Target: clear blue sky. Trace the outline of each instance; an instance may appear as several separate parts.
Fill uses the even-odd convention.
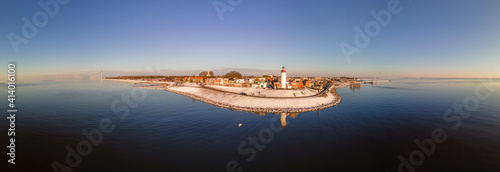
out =
[[[370,44],[359,53],[353,55],[349,64],[338,45],[343,42],[353,45],[354,27],[364,28],[365,24],[374,20],[369,11],[387,9],[388,0],[344,0],[340,1],[322,0],[309,1],[303,0],[245,0],[231,12],[225,12],[223,22],[218,16],[211,0],[162,0],[154,1],[106,0],[72,1],[60,7],[58,13],[47,22],[27,44],[20,44],[18,54],[13,49],[7,35],[11,32],[22,36],[23,16],[31,21],[34,14],[42,9],[36,1],[19,0],[1,1],[0,30],[0,57],[6,61],[17,61],[21,74],[32,75],[109,70],[129,72],[145,71],[146,66],[159,66],[170,73],[191,75],[207,69],[217,70],[244,69],[247,74],[273,72],[278,75],[281,65],[285,65],[290,75],[331,76],[347,75],[354,76],[371,76],[375,73],[394,76],[459,77],[494,76],[500,78],[500,1],[496,0],[401,0],[402,12],[393,15],[390,24],[381,28],[380,34],[372,38]],[[226,0],[219,0],[227,5]]]

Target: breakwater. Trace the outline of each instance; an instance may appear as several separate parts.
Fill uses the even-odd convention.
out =
[[[334,97],[333,101],[327,103],[323,103],[319,105],[306,107],[251,107],[239,105],[235,105],[218,101],[200,96],[188,93],[167,88],[166,91],[172,92],[178,94],[197,100],[222,108],[226,108],[238,111],[253,112],[277,113],[284,113],[282,112],[291,113],[297,113],[302,112],[315,111],[332,107],[340,103],[342,98],[336,93],[336,88],[331,91]],[[289,99],[295,99],[294,97]],[[320,96],[316,98],[321,98]]]

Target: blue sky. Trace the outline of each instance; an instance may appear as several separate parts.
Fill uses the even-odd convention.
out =
[[[400,4],[403,9],[399,14],[393,14],[387,27],[381,27],[380,32],[359,54],[353,54],[349,64],[339,46],[342,41],[354,45],[353,40],[355,36],[354,27],[364,28],[367,23],[375,20],[370,14],[371,10],[378,11],[387,9],[388,0],[345,0],[341,1],[319,0],[314,1],[298,0],[244,0],[231,11],[225,12],[223,22],[218,16],[211,0],[197,0],[137,1],[121,0],[97,1],[72,1],[60,7],[58,13],[47,22],[28,43],[19,45],[19,53],[14,51],[7,35],[11,32],[22,36],[23,16],[31,21],[34,14],[42,10],[37,1],[3,1],[0,6],[0,35],[0,57],[6,61],[16,61],[23,75],[30,76],[84,72],[104,70],[142,73],[147,66],[159,66],[164,74],[195,74],[208,69],[223,72],[230,70],[244,70],[246,75],[267,73],[278,74],[282,65],[286,65],[289,75],[330,76],[372,76],[376,73],[398,77],[474,77],[491,75],[500,78],[500,19],[500,1],[492,0],[439,0],[401,0]],[[224,5],[229,3],[225,0],[220,0]]]

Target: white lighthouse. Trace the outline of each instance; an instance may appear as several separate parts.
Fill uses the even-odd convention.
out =
[[[281,87],[282,89],[286,89],[287,88],[286,85],[286,73],[284,65],[282,68],[281,75]]]

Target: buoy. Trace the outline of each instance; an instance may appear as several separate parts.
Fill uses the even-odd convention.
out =
[[[241,127],[242,125],[242,123],[240,123],[239,122],[238,127]]]

